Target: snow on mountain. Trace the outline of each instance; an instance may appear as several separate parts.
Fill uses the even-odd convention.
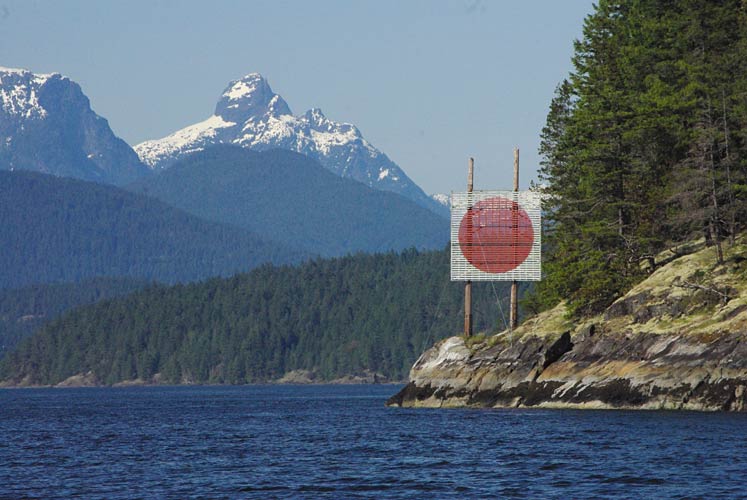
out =
[[[156,167],[158,160],[165,158],[171,158],[175,161],[182,156],[201,150],[213,143],[216,137],[223,128],[234,127],[237,123],[225,121],[221,116],[213,115],[208,119],[175,132],[167,138],[157,141],[147,141],[140,144],[135,147],[136,152],[144,163],[152,168]],[[174,162],[168,161],[169,165]]]
[[[30,170],[106,183],[119,184],[127,183],[148,172],[135,153],[125,142],[115,136],[106,121],[91,110],[89,101],[78,84],[57,73],[45,74],[36,74],[26,70],[0,67],[0,170]]]
[[[144,163],[153,169],[164,169],[186,155],[215,144],[233,144],[255,150],[278,148],[299,152],[317,160],[325,167],[340,176],[352,178],[374,188],[398,193],[443,216],[448,214],[444,207],[426,195],[394,162],[368,142],[354,125],[330,120],[317,107],[295,117],[283,98],[272,91],[266,79],[257,73],[251,73],[238,80],[232,81],[221,95],[213,115],[203,122],[187,127],[161,139],[145,141],[134,148]]]
[[[16,116],[25,119],[42,118],[46,116],[46,111],[40,104],[38,98],[38,89],[51,77],[56,75],[48,74],[34,74],[22,69],[0,67],[0,98],[3,113],[8,116]]]
[[[450,195],[448,194],[441,193],[431,194],[431,198],[437,202],[438,203],[447,208],[450,208]]]

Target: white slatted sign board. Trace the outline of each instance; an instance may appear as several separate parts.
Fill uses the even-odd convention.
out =
[[[541,200],[537,193],[529,191],[475,191],[451,193],[451,281],[539,281],[541,277]]]

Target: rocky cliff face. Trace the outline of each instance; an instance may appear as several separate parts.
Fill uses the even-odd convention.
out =
[[[392,406],[427,407],[547,407],[716,410],[744,411],[747,406],[747,246],[740,244],[730,249],[726,264],[716,266],[713,249],[705,249],[677,259],[662,267],[607,309],[604,314],[575,324],[566,320],[563,304],[530,320],[510,334],[505,332],[492,337],[449,338],[426,351],[413,366],[408,385],[387,403]]]
[[[30,170],[56,175],[119,185],[131,182],[149,172],[129,145],[114,135],[107,121],[92,111],[89,101],[78,84],[59,74],[36,74],[25,70],[0,68],[0,169],[11,170]]]

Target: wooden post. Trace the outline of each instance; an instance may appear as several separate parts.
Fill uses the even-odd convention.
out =
[[[511,284],[510,303],[510,311],[509,328],[512,332],[518,325],[518,283],[515,279]],[[513,183],[513,191],[518,193],[519,187],[519,148],[514,148]],[[517,227],[512,228],[517,231]]]
[[[472,322],[472,311],[471,288],[471,281],[467,280],[465,286],[465,294],[464,298],[465,302],[464,307],[464,337],[470,337],[473,331]],[[474,164],[474,160],[471,156],[469,159],[468,173],[467,192],[470,194],[473,190]]]

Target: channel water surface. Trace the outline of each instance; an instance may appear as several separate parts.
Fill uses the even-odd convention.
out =
[[[419,410],[384,408],[385,399],[399,389],[395,386],[246,386],[238,387],[180,387],[0,390],[0,498],[553,498],[747,498],[747,415],[717,413],[517,410]]]

